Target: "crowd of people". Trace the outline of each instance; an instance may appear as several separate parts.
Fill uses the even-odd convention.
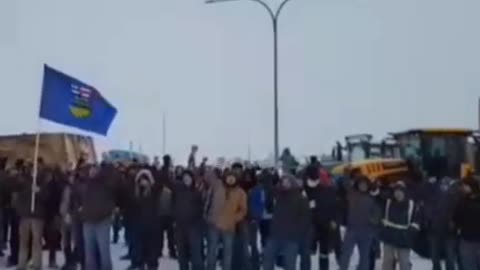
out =
[[[456,181],[447,177],[425,179],[413,171],[401,179],[388,182],[376,182],[364,176],[357,170],[348,170],[343,177],[332,177],[315,157],[301,169],[295,161],[281,170],[235,163],[225,168],[209,166],[206,159],[196,165],[194,148],[186,167],[175,166],[168,155],[152,164],[88,164],[80,160],[75,168],[67,171],[47,166],[39,159],[36,185],[32,184],[32,166],[19,159],[11,169],[0,171],[0,256],[8,256],[8,265],[23,270],[31,267],[35,270],[42,269],[42,251],[47,250],[49,268],[57,268],[57,254],[61,250],[65,258],[62,269],[112,270],[111,242],[117,243],[123,234],[129,252],[122,258],[131,262],[129,269],[158,269],[166,242],[169,256],[177,260],[180,270],[215,270],[218,264],[224,270],[273,270],[277,265],[287,270],[309,270],[313,268],[328,270],[331,263],[336,263],[340,270],[350,269],[352,253],[357,247],[359,256],[357,270],[372,270],[380,259],[382,270],[409,270],[415,267],[409,257],[419,238],[424,238],[434,270],[447,269],[478,270],[480,259],[480,184],[473,176]]]

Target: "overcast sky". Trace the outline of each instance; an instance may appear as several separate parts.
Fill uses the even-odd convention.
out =
[[[225,4],[207,5],[201,0],[71,0],[0,0],[0,90],[2,94],[0,109],[0,134],[36,131],[42,72],[42,65],[46,63],[94,86],[120,111],[107,138],[95,137],[102,147],[127,148],[130,139],[150,154],[162,152],[162,113],[166,113],[168,130],[167,148],[178,160],[186,158],[191,143],[200,144],[202,153],[213,156],[246,156],[249,143],[254,158],[263,158],[273,151],[272,28],[266,13],[259,5],[247,0]],[[381,137],[388,132],[414,127],[477,127],[477,100],[480,95],[480,0],[292,0],[282,14],[279,24],[279,43],[280,139],[282,147],[287,145],[298,155],[330,151],[332,144],[347,134],[369,132]],[[43,122],[41,128],[47,131],[73,131],[65,127]],[[267,0],[274,7],[278,6],[279,1]]]

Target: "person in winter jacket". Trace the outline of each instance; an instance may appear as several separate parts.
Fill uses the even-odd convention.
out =
[[[4,170],[4,168],[2,165],[3,162],[1,158],[0,161],[0,257],[4,257],[4,250],[6,247],[6,236],[5,238],[6,233],[4,233],[4,224],[5,216],[4,209],[6,206],[5,200],[7,188],[6,184],[7,174]]]
[[[480,259],[480,200],[480,188],[478,180],[471,178],[465,180],[462,190],[465,196],[460,201],[455,210],[453,220],[456,227],[458,229],[460,241],[459,247],[462,270],[478,270]]]
[[[77,265],[80,265],[82,270],[85,269],[85,250],[83,230],[82,201],[86,187],[90,174],[90,166],[84,163],[79,162],[77,167],[67,175],[67,182],[62,193],[62,199],[60,207],[60,212],[63,224],[62,233],[62,240],[65,257],[65,264],[63,268],[64,270],[77,269]]]
[[[254,182],[254,186],[253,186],[248,193],[248,224],[250,253],[251,257],[251,262],[252,270],[260,270],[260,252],[258,246],[258,238],[260,225],[264,216],[266,208],[266,195],[265,188],[262,182],[258,181],[256,174],[256,171],[251,171],[251,181]]]
[[[247,214],[245,217],[236,227],[234,242],[234,250],[232,260],[232,270],[252,270],[252,267],[259,268],[259,254],[256,240],[257,232],[250,232],[251,218],[247,210]],[[245,167],[239,162],[232,164],[232,172],[239,181],[239,185],[247,195],[247,201],[249,201],[249,196],[250,192],[255,185],[256,184],[255,177],[248,168],[243,168]]]
[[[79,224],[78,211],[78,198],[76,198],[76,187],[79,183],[79,177],[73,172],[67,173],[67,182],[61,194],[62,197],[60,207],[60,213],[62,221],[62,244],[64,253],[65,263],[61,270],[72,270],[77,268],[77,264],[81,262],[81,259],[79,255],[79,251],[81,244],[78,237],[76,237],[81,227]]]
[[[307,196],[302,190],[301,182],[292,175],[286,174],[281,177],[279,188],[275,196],[276,204],[275,202],[271,227],[271,234],[264,251],[263,270],[274,270],[276,256],[283,255],[285,270],[296,270],[297,259],[299,252],[299,244],[302,239],[306,229],[308,228],[310,221],[308,202]]]
[[[8,244],[10,248],[10,252],[9,256],[7,260],[7,267],[12,267],[17,266],[18,262],[19,252],[19,219],[18,212],[15,206],[15,198],[18,194],[17,191],[18,184],[18,180],[22,178],[25,172],[24,161],[20,159],[18,161],[17,159],[13,168],[9,169],[4,184],[5,190],[2,190],[3,194],[4,212],[4,239],[7,240],[8,238]]]
[[[93,165],[88,167],[89,173],[88,177],[83,186],[81,193],[81,200],[80,211],[83,223],[83,232],[85,255],[85,269],[112,270],[112,262],[110,248],[110,233],[112,217],[115,206],[116,189],[114,176],[109,165],[104,164],[100,167]],[[97,259],[99,256],[99,265],[97,265]]]
[[[123,218],[124,233],[124,237],[128,248],[128,253],[119,259],[126,260],[131,260],[133,237],[133,228],[135,220],[135,216],[134,201],[135,197],[132,190],[134,190],[136,185],[135,180],[137,174],[140,169],[139,167],[131,165],[131,166],[127,168],[125,173],[121,180],[121,185],[120,200],[119,204],[121,213]]]
[[[174,232],[173,219],[171,210],[171,206],[172,186],[174,182],[175,175],[174,174],[172,161],[170,155],[165,155],[163,158],[163,165],[156,180],[156,185],[160,190],[160,198],[164,200],[163,206],[168,206],[160,208],[161,214],[161,227],[159,232],[161,237],[159,240],[159,246],[160,256],[163,256],[163,252],[165,235],[166,237],[169,255],[172,258],[177,258],[177,254],[175,244]]]
[[[176,183],[174,187],[173,202],[173,214],[175,225],[175,231],[176,245],[178,253],[179,270],[203,270],[202,247],[202,208],[203,210],[201,193],[195,188],[194,177],[192,172],[187,170],[183,172],[180,182]]]
[[[358,245],[359,255],[359,261],[358,270],[366,270],[370,269],[370,260],[371,246],[376,233],[376,226],[378,225],[380,217],[380,210],[376,202],[374,197],[370,194],[371,190],[371,180],[360,175],[355,175],[353,187],[347,184],[347,206],[346,229],[340,262],[340,270],[345,270],[349,269],[350,261],[354,247]]]
[[[46,186],[49,195],[45,203],[46,205],[46,210],[44,230],[45,245],[49,252],[48,257],[48,262],[49,268],[58,268],[57,263],[57,255],[56,257],[57,250],[59,250],[61,246],[61,225],[60,212],[59,214],[62,193],[65,182],[65,175],[58,166],[53,171],[52,179]]]
[[[133,204],[135,211],[135,221],[132,230],[133,235],[132,250],[132,264],[129,268],[130,270],[143,269],[148,269],[150,270],[157,269],[158,265],[158,252],[156,248],[156,240],[154,236],[157,231],[156,222],[157,216],[158,199],[154,187],[155,181],[151,171],[147,169],[142,169],[137,174],[135,181],[136,186],[134,192],[135,196]]]
[[[306,191],[309,201],[310,210],[312,214],[313,234],[314,238],[313,239],[315,250],[319,247],[319,270],[329,270],[329,255],[334,244],[336,229],[337,231],[340,217],[339,214],[339,209],[337,199],[337,192],[333,182],[323,169],[318,169],[314,168],[314,171],[308,172],[308,177],[306,181]]]
[[[274,183],[277,183],[279,178],[277,172],[271,171],[267,169],[264,169],[259,176],[259,184],[261,184],[263,192],[264,206],[259,225],[260,239],[261,245],[263,249],[265,248],[267,241],[270,236],[271,221],[272,219],[274,203]]]
[[[405,182],[398,182],[393,187],[393,197],[388,197],[385,202],[383,217],[381,221],[380,238],[383,243],[383,254],[384,252],[382,267],[383,270],[394,270],[397,260],[400,270],[410,270],[410,252],[413,244],[414,234],[420,230],[418,220],[417,207],[414,201],[407,196]]]
[[[456,250],[456,235],[452,221],[453,213],[459,198],[459,189],[458,181],[447,177],[439,179],[433,177],[426,183],[428,195],[426,199],[424,207],[425,213],[425,228],[428,233],[433,270],[442,270],[442,256],[444,259],[446,270],[455,270]]]
[[[285,148],[282,153],[280,157],[281,164],[284,171],[290,173],[295,173],[295,171],[297,168],[299,164],[299,163],[296,159],[292,154],[289,148]]]
[[[232,173],[227,173],[224,178],[224,185],[214,184],[214,190],[211,194],[214,198],[207,200],[207,212],[210,217],[209,223],[207,260],[206,265],[206,270],[215,270],[218,250],[220,240],[222,240],[223,246],[223,261],[222,270],[231,270],[231,265],[233,253],[233,244],[236,226],[244,219],[247,213],[247,197],[244,191],[239,187],[237,178]],[[223,197],[223,204],[219,205],[214,205],[222,202]]]
[[[16,208],[20,218],[19,234],[20,238],[20,242],[19,259],[17,269],[22,270],[27,269],[28,257],[28,252],[31,242],[32,265],[35,270],[42,268],[42,241],[44,221],[46,210],[46,200],[49,195],[46,186],[52,178],[52,172],[39,166],[39,171],[37,179],[37,184],[33,185],[32,172],[28,170],[18,178],[18,192],[15,201]],[[34,196],[34,204],[32,209],[32,200]]]

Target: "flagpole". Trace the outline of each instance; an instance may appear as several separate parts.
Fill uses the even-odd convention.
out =
[[[134,160],[133,159],[133,146],[134,148],[133,143],[133,142],[134,141],[130,140],[129,145],[129,149],[130,161]]]
[[[36,192],[38,173],[38,159],[39,153],[40,133],[40,128],[38,128],[37,131],[35,138],[34,160],[33,163],[33,171],[32,176],[33,178],[31,192],[32,190],[31,199],[32,197],[31,204],[31,212],[33,213],[35,209]],[[39,118],[39,122],[38,126],[40,126],[40,120]]]
[[[32,183],[31,190],[31,212],[33,213],[35,209],[36,194],[38,175],[38,168],[39,146],[40,142],[41,122],[42,102],[43,96],[43,92],[45,89],[45,71],[48,66],[45,63],[43,66],[44,72],[43,70],[42,86],[42,90],[40,91],[39,106],[38,111],[39,111],[38,115],[37,124],[37,130],[35,138],[34,160],[33,161]]]

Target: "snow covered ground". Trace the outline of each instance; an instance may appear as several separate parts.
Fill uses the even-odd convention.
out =
[[[129,265],[129,261],[120,261],[119,258],[127,252],[123,244],[118,244],[116,245],[112,245],[112,256],[114,263],[114,270],[125,270]],[[412,254],[412,261],[413,265],[412,270],[424,270],[431,269],[431,265],[429,261],[420,258],[414,254]],[[160,265],[159,269],[166,270],[178,270],[178,265],[176,261],[165,257],[160,259]],[[318,270],[318,259],[316,256],[312,258],[312,270]],[[358,260],[358,255],[355,253],[352,259],[351,269],[355,269],[356,264]],[[337,267],[334,257],[332,255],[331,261],[331,265],[330,269],[334,270],[338,268]],[[5,258],[0,258],[0,269],[7,269],[5,266]],[[62,257],[59,252],[59,265],[62,265],[63,261]],[[376,269],[381,269],[380,265],[382,261],[377,261],[377,265]],[[48,262],[47,261],[47,255],[45,252],[44,257],[44,263]],[[45,270],[48,269],[45,265]]]

